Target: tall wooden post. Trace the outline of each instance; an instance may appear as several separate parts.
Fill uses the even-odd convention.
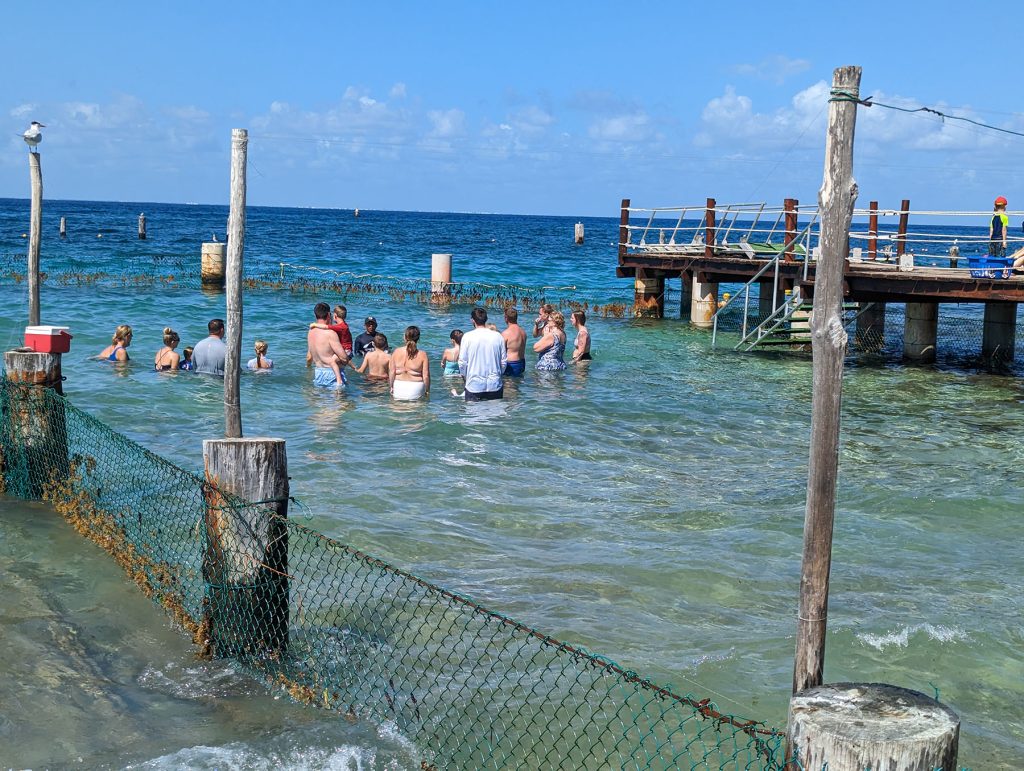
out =
[[[233,129],[230,186],[230,202],[226,270],[227,288],[226,307],[227,335],[224,384],[225,438],[238,438],[242,436],[242,426],[239,391],[241,366],[241,347],[243,327],[242,278],[246,209],[246,167],[248,134],[246,129]]]
[[[204,462],[206,482],[205,548],[202,565],[203,578],[207,586],[204,614],[213,655],[249,659],[277,658],[287,649],[289,612],[288,542],[287,521],[289,489],[285,440],[274,438],[225,439],[203,441]]]
[[[626,247],[630,240],[629,225],[629,208],[632,200],[625,198],[621,200],[620,221],[619,233],[618,256],[621,263],[626,254]]]
[[[707,198],[706,203],[705,228],[705,243],[704,254],[705,258],[711,258],[714,254],[714,248],[717,236],[716,233],[716,200],[713,198]]]
[[[909,199],[903,199],[901,202],[901,209],[899,219],[897,239],[897,258],[906,252],[906,237],[908,226],[910,203]]]
[[[574,227],[574,243],[578,245],[583,244],[585,236],[585,230],[583,222],[577,222]]]
[[[812,421],[796,651],[793,684],[793,693],[822,684],[838,458],[843,365],[847,338],[842,317],[843,269],[849,246],[849,230],[858,190],[853,177],[853,151],[857,104],[850,99],[859,96],[861,67],[847,66],[834,70],[825,153],[824,179],[819,194],[819,209],[821,213],[821,254],[817,264],[811,329],[813,361]]]
[[[144,213],[140,213],[138,221],[138,240],[146,240],[147,236],[146,227],[146,218]]]
[[[29,293],[28,324],[32,326],[40,324],[40,268],[41,216],[43,191],[40,156],[39,152],[29,152],[31,194],[30,237],[27,264],[27,277]]]
[[[878,201],[869,201],[868,248],[868,260],[873,261],[877,259],[877,244],[878,222]]]
[[[784,241],[784,253],[783,262],[794,262],[792,245],[796,238],[798,226],[798,199],[786,198],[784,201],[784,210],[785,214],[784,221],[785,228]],[[804,258],[809,259],[811,255],[806,255]]]

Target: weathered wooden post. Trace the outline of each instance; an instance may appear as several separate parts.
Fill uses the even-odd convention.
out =
[[[813,358],[812,420],[795,663],[789,725],[787,759],[790,768],[823,768],[823,764],[833,771],[861,771],[866,768],[895,768],[919,771],[955,768],[958,729],[946,730],[952,721],[934,714],[943,707],[920,695],[890,686],[870,684],[841,684],[822,687],[839,446],[843,363],[847,339],[842,319],[843,269],[849,249],[849,231],[858,190],[853,177],[853,148],[861,68],[850,66],[835,69],[831,93],[823,184],[818,195],[821,218],[821,254],[817,264],[811,327]],[[907,717],[916,710],[914,721]]]
[[[147,236],[146,227],[146,218],[144,213],[140,213],[138,220],[138,240],[146,240]]]
[[[618,254],[620,262],[625,258],[628,243],[630,242],[629,221],[629,209],[631,204],[631,200],[625,198],[621,200]]]
[[[213,655],[247,658],[277,657],[286,650],[288,642],[289,593],[287,516],[289,493],[285,440],[278,438],[227,438],[203,441],[206,510],[205,523],[206,546],[203,559],[203,575],[207,588],[204,615]]]
[[[248,135],[246,129],[233,129],[230,183],[230,202],[227,253],[226,346],[224,391],[225,421],[225,438],[238,438],[242,436],[242,429],[239,390],[239,381],[241,369],[241,347],[243,328],[242,287],[243,265],[246,212],[246,171]]]
[[[65,479],[69,473],[68,445],[63,401],[48,396],[47,390],[62,396],[61,353],[39,353],[28,347],[22,347],[3,353],[9,399],[2,405],[8,412],[3,421],[3,430],[9,432],[10,441],[3,443],[17,450],[18,458],[0,458],[6,476],[10,478],[17,467],[24,471],[21,481],[26,487],[9,488],[7,492],[34,499],[42,499],[44,485],[58,479]]]
[[[846,342],[842,313],[843,266],[848,251],[850,222],[858,190],[852,172],[854,134],[861,67],[839,67],[834,73],[825,154],[825,175],[818,197],[821,216],[821,252],[816,269],[811,330],[813,359],[812,420],[796,650],[793,684],[793,693],[822,684],[838,456],[843,366]]]
[[[901,209],[899,217],[897,239],[896,261],[899,262],[898,258],[906,252],[906,237],[908,229],[908,225],[910,205],[910,199],[903,199],[901,202]]]
[[[29,156],[31,192],[30,236],[27,264],[27,278],[29,294],[28,313],[28,325],[40,325],[40,268],[41,218],[43,188],[42,181],[40,153],[30,151]]]
[[[438,304],[447,304],[451,302],[452,260],[453,255],[449,253],[434,253],[431,259],[431,302]]]
[[[716,233],[716,200],[713,198],[706,198],[705,226],[705,237],[704,256],[709,259],[714,256],[714,248],[717,236]]]
[[[59,223],[59,237],[64,240],[67,236],[66,227],[66,217],[62,216]]]
[[[581,222],[577,222],[574,227],[574,244],[580,245],[584,243],[584,224]]]
[[[878,222],[878,201],[869,201],[869,208],[868,239],[868,260],[873,261],[877,259],[877,244]]]
[[[225,438],[203,441],[206,509],[205,523],[206,543],[202,572],[207,586],[204,615],[213,654],[246,658],[277,658],[288,648],[287,506],[289,493],[285,440],[276,438],[243,438],[239,391],[241,340],[243,325],[242,284],[245,229],[247,130],[232,130],[230,214],[228,224],[227,293],[227,351],[225,365]]]
[[[226,244],[215,242],[203,242],[201,256],[201,285],[203,289],[223,290],[225,283],[225,266]]]
[[[784,237],[784,254],[783,261],[788,262],[794,261],[792,245],[796,239],[798,227],[798,207],[799,203],[797,199],[787,198],[784,201],[784,210],[785,214],[784,219],[785,232]],[[810,255],[805,255],[805,259],[810,259]]]
[[[798,752],[799,768],[834,771],[862,771],[869,769],[911,771],[956,771],[959,733],[959,718],[953,711],[926,695],[910,690],[882,684],[839,683],[810,688],[793,697],[790,707],[790,738]]]

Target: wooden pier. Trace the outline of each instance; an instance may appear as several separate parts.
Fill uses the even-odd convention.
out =
[[[810,238],[802,248],[798,242],[798,202],[789,198],[778,211],[777,245],[724,238],[725,221],[732,213],[732,233],[745,228],[736,224],[742,212],[764,211],[749,203],[724,208],[709,198],[703,211],[696,207],[675,207],[671,209],[631,209],[630,199],[622,199],[617,276],[634,278],[634,314],[658,319],[664,315],[665,279],[681,278],[680,314],[695,326],[711,328],[718,305],[719,284],[745,284],[757,277],[761,314],[766,314],[785,293],[797,292],[809,302],[813,297],[817,267]],[[883,319],[886,303],[906,303],[906,356],[913,359],[934,359],[939,303],[977,303],[985,305],[982,353],[1000,352],[1000,358],[1012,359],[1018,303],[1024,302],[1024,274],[997,279],[973,277],[957,247],[950,255],[928,254],[928,261],[949,261],[950,267],[914,264],[909,247],[914,235],[908,235],[909,201],[904,199],[899,210],[888,213],[898,215],[898,229],[888,234],[878,232],[876,203],[872,201],[869,229],[863,235],[864,249],[853,249],[855,256],[844,263],[843,302],[875,306],[859,324]],[[653,213],[646,226],[631,225],[630,215],[640,211]],[[700,218],[699,226],[682,224],[687,211]],[[878,240],[886,238],[892,243],[887,254],[878,249]],[[662,215],[681,212],[675,227]],[[815,215],[801,214],[812,222],[803,231],[811,229]]]

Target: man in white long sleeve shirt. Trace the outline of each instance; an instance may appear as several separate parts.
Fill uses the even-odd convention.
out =
[[[474,401],[500,399],[503,397],[503,375],[507,362],[507,354],[505,340],[499,332],[486,328],[487,314],[484,308],[476,307],[470,315],[475,328],[464,334],[461,343],[458,363],[460,372],[465,379],[465,401]]]

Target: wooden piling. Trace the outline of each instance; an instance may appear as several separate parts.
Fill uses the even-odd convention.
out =
[[[243,659],[279,658],[287,649],[289,612],[288,542],[287,521],[289,489],[285,440],[277,438],[227,438],[203,441],[206,486],[205,545],[202,568],[206,589],[204,615],[213,655],[224,657],[231,656]]]
[[[203,289],[223,290],[225,282],[226,244],[215,242],[203,242],[201,253],[201,285]]]
[[[887,769],[905,771],[956,771],[960,720],[952,710],[926,695],[906,689],[883,684],[838,683],[811,688],[795,695],[790,704],[790,735],[795,755],[801,769],[827,769],[831,771],[863,771],[867,769]]]
[[[40,154],[36,152],[29,152],[31,194],[30,233],[29,248],[27,262],[27,279],[29,295],[28,308],[28,324],[32,326],[40,324],[40,255],[42,200],[43,191]]]
[[[705,228],[705,241],[704,254],[705,258],[710,258],[714,256],[714,248],[716,240],[716,200],[713,198],[706,198]]]
[[[582,222],[577,222],[574,227],[574,244],[580,245],[584,243],[584,226]]]
[[[621,200],[620,219],[619,236],[618,253],[620,261],[625,257],[627,246],[630,240],[629,225],[629,208],[632,200],[625,198]]]
[[[144,213],[140,213],[138,220],[138,240],[146,240],[147,236],[146,227],[146,218]]]
[[[877,259],[877,244],[878,222],[878,201],[869,201],[868,250],[868,260],[873,261]]]
[[[3,422],[5,430],[11,432],[8,446],[18,448],[18,458],[0,458],[7,475],[20,465],[24,470],[28,487],[17,492],[30,498],[41,499],[45,485],[57,479],[65,479],[69,473],[68,445],[65,414],[62,400],[48,399],[46,391],[50,390],[61,396],[62,391],[61,353],[39,353],[24,347],[4,352],[4,364],[11,397]]]
[[[903,199],[901,202],[901,209],[899,217],[896,254],[897,258],[905,253],[906,249],[906,235],[908,230],[908,226],[910,203],[909,199]]]
[[[452,286],[452,261],[453,255],[449,253],[433,253],[431,257],[431,302],[437,304],[447,304],[451,302]]]
[[[246,167],[248,134],[246,129],[233,129],[230,182],[230,199],[226,275],[227,288],[226,297],[226,349],[224,386],[225,438],[238,438],[242,436],[242,426],[239,391],[241,367],[241,346],[243,330],[242,282],[246,213]]]
[[[67,235],[66,228],[66,217],[62,216],[59,223],[59,236],[61,239],[65,239]]]
[[[858,189],[853,177],[853,151],[857,104],[848,95],[858,98],[861,67],[847,66],[834,70],[831,94],[839,99],[830,102],[823,183],[819,193],[819,209],[821,213],[821,254],[817,262],[811,330],[813,361],[812,417],[796,649],[793,683],[793,693],[822,684],[838,460],[843,367],[847,338],[843,323],[843,266],[848,253],[850,225]]]
[[[798,227],[798,207],[799,203],[797,199],[787,198],[784,201],[784,225],[785,229],[784,238],[784,262],[793,262],[794,260],[792,244],[796,239]],[[810,255],[805,255],[805,259],[810,259]]]

